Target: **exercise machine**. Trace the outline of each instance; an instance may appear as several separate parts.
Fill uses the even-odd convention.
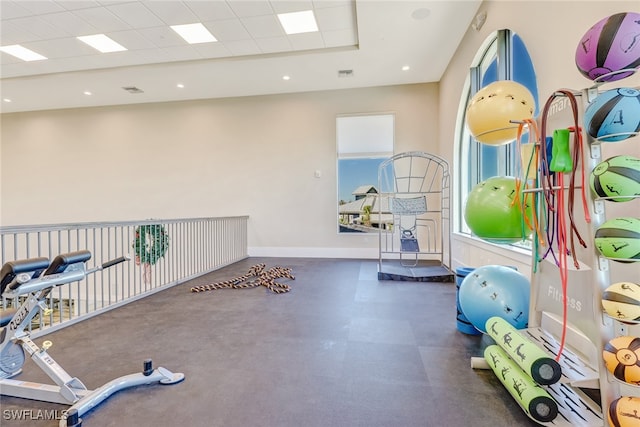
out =
[[[42,257],[6,262],[0,270],[0,294],[5,302],[13,299],[15,308],[5,309],[0,313],[0,395],[71,405],[60,421],[60,427],[77,427],[82,425],[81,417],[118,391],[137,386],[157,383],[165,385],[178,383],[185,379],[183,373],[174,373],[162,367],[154,369],[150,359],[143,361],[143,371],[117,378],[94,390],[88,390],[80,380],[69,375],[47,352],[52,342],[46,341],[40,347],[30,339],[30,325],[36,314],[46,315],[51,312],[47,305],[46,298],[55,287],[84,279],[88,275],[128,260],[128,257],[120,257],[88,270],[85,264],[91,257],[91,252],[84,250],[57,255],[51,264],[48,258]],[[22,372],[22,367],[26,360],[25,352],[57,385],[42,384],[11,379]]]

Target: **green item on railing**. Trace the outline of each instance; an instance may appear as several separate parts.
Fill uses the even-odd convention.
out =
[[[159,259],[165,255],[169,246],[169,237],[164,227],[159,224],[152,224],[150,225],[142,225],[136,228],[135,233],[135,240],[133,246],[136,258],[141,264],[148,264],[153,265],[157,263]]]

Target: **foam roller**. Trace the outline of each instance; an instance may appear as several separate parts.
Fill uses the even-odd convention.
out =
[[[500,346],[496,345],[490,345],[485,349],[484,356],[487,362],[498,378],[513,397],[529,417],[540,422],[549,422],[554,420],[558,414],[558,408],[557,404],[541,386],[537,384],[511,359],[508,356]]]
[[[561,367],[556,360],[548,356],[548,354],[535,344],[530,341],[514,327],[506,321],[500,317],[490,317],[485,324],[487,332],[512,360],[537,383],[543,385],[548,385],[553,384],[559,381],[562,375]]]

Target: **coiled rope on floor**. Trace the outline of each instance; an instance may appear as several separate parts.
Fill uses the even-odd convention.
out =
[[[246,274],[224,281],[191,287],[190,291],[196,293],[226,288],[235,289],[246,289],[264,286],[271,291],[278,294],[289,292],[291,289],[289,285],[277,282],[276,279],[285,278],[294,280],[295,278],[292,274],[292,269],[279,266],[275,266],[265,270],[266,264],[262,263],[252,266]]]

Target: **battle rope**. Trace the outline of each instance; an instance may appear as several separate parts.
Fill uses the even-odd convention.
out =
[[[227,288],[236,289],[245,289],[263,286],[275,293],[279,294],[287,292],[291,289],[289,285],[276,282],[276,279],[282,278],[295,279],[291,272],[291,269],[279,266],[272,267],[265,271],[266,264],[262,263],[252,266],[246,274],[225,281],[204,285],[195,286],[191,288],[191,292],[195,293],[214,290]],[[255,277],[257,279],[248,280]]]

